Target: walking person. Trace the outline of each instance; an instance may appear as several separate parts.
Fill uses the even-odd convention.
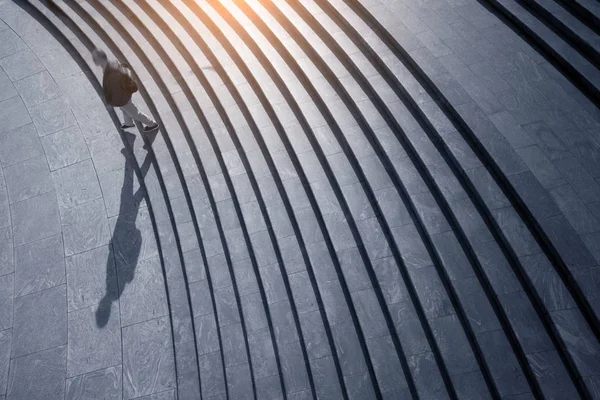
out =
[[[92,51],[92,55],[94,63],[103,69],[103,88],[106,102],[113,107],[120,107],[123,113],[124,121],[120,129],[125,129],[134,127],[134,121],[138,121],[144,125],[143,132],[150,132],[155,130],[159,127],[158,123],[150,118],[137,108],[137,106],[131,100],[133,92],[137,91],[137,86],[131,75],[128,65],[119,63],[117,60],[108,60],[106,53],[102,50],[97,48]]]

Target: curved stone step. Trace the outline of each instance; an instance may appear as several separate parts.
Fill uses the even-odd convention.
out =
[[[560,5],[585,24],[590,29],[596,32],[596,34],[600,34],[600,5],[593,0],[575,0],[571,1],[565,0],[557,0]]]
[[[518,33],[526,35],[532,43],[542,49],[552,61],[554,65],[562,70],[577,87],[589,97],[591,101],[597,104],[600,102],[600,82],[597,67],[591,63],[566,41],[562,35],[558,35],[541,20],[531,14],[518,3],[512,0],[492,0],[483,2],[493,8],[496,12],[511,21]],[[551,26],[563,33],[558,24]],[[530,8],[538,14],[537,8]]]

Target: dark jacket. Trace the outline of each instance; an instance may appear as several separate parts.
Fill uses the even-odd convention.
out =
[[[123,82],[123,74],[127,73],[124,67],[116,60],[110,60],[104,71],[103,82],[103,88],[106,101],[110,106],[119,107],[123,106],[129,102],[131,98],[131,94],[124,90],[122,82]]]

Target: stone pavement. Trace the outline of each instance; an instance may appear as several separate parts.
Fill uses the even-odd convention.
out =
[[[600,399],[600,134],[599,9],[592,0],[223,0],[215,2],[136,0],[44,1],[0,0],[0,400],[179,399]],[[159,133],[119,132],[119,114],[103,104],[100,73],[89,57],[94,45],[133,67],[140,89],[133,100],[162,124]]]

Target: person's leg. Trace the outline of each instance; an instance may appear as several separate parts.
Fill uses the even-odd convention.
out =
[[[126,126],[132,126],[134,125],[134,121],[130,115],[127,112],[124,107],[121,107],[121,110],[123,115],[124,123],[123,125]]]
[[[145,125],[152,126],[156,125],[156,122],[151,119],[137,108],[130,100],[127,104],[121,107],[122,110],[125,116],[126,115],[131,119],[138,121]],[[127,119],[126,122],[127,125]]]

